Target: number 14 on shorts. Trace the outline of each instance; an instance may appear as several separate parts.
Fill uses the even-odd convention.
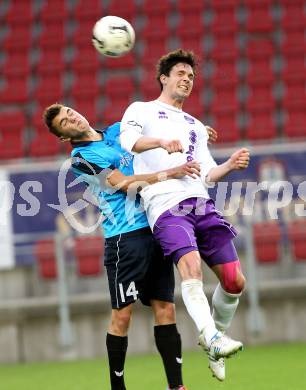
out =
[[[136,289],[135,283],[133,280],[129,285],[125,292],[124,293],[124,288],[122,283],[119,283],[119,288],[120,292],[121,300],[123,303],[126,302],[126,297],[134,296],[133,297],[134,301],[138,300],[137,299],[137,296],[139,292]]]

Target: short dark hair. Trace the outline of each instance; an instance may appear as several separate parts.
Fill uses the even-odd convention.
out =
[[[60,111],[64,106],[65,105],[58,103],[56,103],[51,105],[44,110],[43,117],[44,122],[48,128],[50,132],[59,137],[62,135],[59,130],[55,127],[53,125],[53,121],[56,116],[60,113]]]
[[[192,51],[186,51],[182,49],[178,49],[173,51],[172,51],[165,55],[160,58],[157,64],[156,69],[156,78],[162,90],[163,87],[159,77],[164,74],[164,75],[169,76],[171,70],[176,64],[181,63],[185,63],[191,66],[195,74],[195,69],[197,64],[195,56]]]

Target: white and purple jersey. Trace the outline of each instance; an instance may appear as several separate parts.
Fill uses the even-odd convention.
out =
[[[181,110],[156,100],[148,102],[135,102],[128,107],[121,121],[121,133],[120,138],[122,147],[131,152],[134,145],[139,138],[143,136],[173,140],[177,138],[181,143],[185,152],[169,154],[166,150],[159,148],[140,153],[134,155],[134,174],[152,173],[181,165],[188,161],[195,160],[201,164],[201,178],[194,179],[187,176],[180,179],[173,179],[161,182],[145,187],[141,192],[150,226],[153,227],[158,217],[165,211],[178,204],[183,200],[191,197],[210,198],[204,183],[208,172],[217,165],[211,155],[207,145],[208,135],[205,126],[195,118]]]

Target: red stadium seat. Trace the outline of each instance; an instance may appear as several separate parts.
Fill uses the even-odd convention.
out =
[[[195,38],[193,37],[188,36],[184,36],[179,38],[180,42],[179,46],[185,50],[193,51],[193,52],[200,61],[202,62],[204,55],[204,51],[203,44],[202,40],[193,39]]]
[[[223,110],[230,111],[238,110],[239,104],[237,93],[237,84],[235,79],[224,80],[220,79],[216,84],[211,84],[213,95],[213,99],[210,108],[212,112],[217,111]]]
[[[213,112],[213,126],[218,132],[218,143],[231,143],[235,142],[240,141],[240,131],[238,126],[237,115],[237,110],[225,109],[218,109],[220,110],[215,109]]]
[[[22,129],[18,129],[13,133],[9,131],[5,130],[0,132],[0,159],[10,159],[21,158],[25,157],[24,154],[24,147],[23,142]]]
[[[39,129],[38,127],[34,133],[34,136],[29,145],[28,149],[28,153],[30,157],[43,157],[56,156],[60,153],[61,149],[61,144],[58,138],[51,134],[44,125],[41,125]]]
[[[274,49],[273,45],[270,41],[266,40],[258,39],[260,40],[249,40],[246,49],[246,54],[248,61],[248,71],[246,77],[248,82],[257,83],[266,82],[267,84],[272,82],[274,77],[272,66],[272,61],[274,53]]]
[[[176,35],[180,42],[180,46],[184,49],[193,51],[197,56],[198,58],[202,59],[204,52],[204,46],[203,48],[204,40],[200,37],[204,37],[204,23],[201,14],[197,13],[187,13],[185,14],[181,14],[179,22],[176,28]]]
[[[45,108],[45,106],[43,107],[38,108],[36,112],[34,113],[30,119],[30,126],[34,128],[41,128],[41,127],[43,123],[43,111]],[[45,130],[48,128],[44,127]]]
[[[68,20],[69,16],[69,12],[65,1],[59,0],[51,0],[53,1],[48,1],[44,3],[43,7],[40,12],[39,17],[40,21],[44,23],[56,23],[60,20],[64,20],[64,21]]]
[[[214,45],[210,53],[211,58],[217,61],[232,61],[236,60],[239,56],[239,49],[235,33],[224,32],[220,33],[214,35]]]
[[[126,96],[116,96],[118,97],[113,97],[113,99],[108,99],[107,103],[104,107],[102,114],[102,121],[103,125],[110,125],[116,122],[121,121],[121,119],[127,107],[132,103],[132,99],[130,99]]]
[[[102,236],[90,236],[86,235],[86,236],[77,237],[75,240],[75,255],[77,266],[77,271],[80,276],[96,276],[101,274],[103,270],[104,244],[104,240]]]
[[[92,20],[89,20],[86,19],[82,20],[78,20],[78,24],[75,29],[73,33],[72,40],[72,44],[76,46],[77,48],[84,47],[88,48],[89,45],[91,45],[91,40],[93,27],[93,23]]]
[[[23,135],[24,127],[25,129],[26,119],[24,113],[20,111],[8,111],[0,114],[0,159],[6,159],[19,158],[24,157]]]
[[[104,14],[100,0],[79,0],[77,4],[74,8],[72,12],[72,16],[78,21],[82,21],[87,20],[92,24],[102,17]]]
[[[54,240],[41,240],[36,242],[34,249],[34,253],[36,257],[37,261],[38,271],[39,275],[44,279],[52,280],[57,278],[57,266],[56,262],[55,253]]]
[[[97,74],[94,72],[89,73],[82,73],[75,77],[74,82],[71,89],[69,94],[72,98],[88,100],[95,100],[99,96],[100,88],[98,82]]]
[[[11,110],[9,111],[1,111],[0,114],[0,129],[1,131],[8,130],[13,132],[23,128],[25,126],[26,120],[25,115],[22,111],[16,110]]]
[[[213,85],[226,84],[228,84],[229,81],[234,80],[238,82],[239,80],[237,67],[237,63],[236,59],[231,59],[231,58],[228,60],[223,60],[219,61],[215,60],[214,63],[213,73],[210,78],[211,81]]]
[[[199,14],[188,13],[186,14],[181,14],[180,17],[178,24],[176,28],[176,34],[179,39],[192,38],[196,40],[201,40],[201,37],[204,36],[204,23],[201,15]]]
[[[21,55],[22,53],[26,54],[31,47],[32,39],[32,33],[30,25],[22,25],[11,25],[8,33],[2,42],[3,49],[8,53],[17,54]]]
[[[214,15],[211,25],[210,23],[210,28],[213,33],[227,32],[234,33],[232,32],[237,32],[239,29],[239,24],[236,15],[236,8],[231,6],[229,7],[223,7],[215,9],[214,10]]]
[[[160,40],[166,41],[171,32],[170,28],[168,24],[168,19],[163,14],[161,15],[153,15],[148,17],[145,25],[142,31],[141,32],[141,37],[145,40],[147,45],[151,45],[150,44]]]
[[[87,45],[88,46],[80,47],[76,52],[71,64],[71,67],[72,71],[78,74],[84,73],[88,74],[89,73],[96,73],[99,69],[101,64],[98,52],[94,49],[94,47]]]
[[[144,72],[143,76],[140,82],[140,93],[142,94],[143,100],[147,101],[156,99],[156,98],[160,93],[161,90],[157,81],[155,78],[155,74],[156,73],[151,70],[150,71]]]
[[[304,73],[296,73],[288,71],[287,72],[282,74],[284,75],[282,76],[284,84],[284,100],[287,102],[306,100],[306,74]]]
[[[275,108],[276,104],[276,99],[273,93],[273,83],[263,80],[259,82],[255,80],[254,82],[250,81],[248,84],[249,90],[249,95],[246,102],[246,108],[250,111],[259,109],[266,110],[271,110]]]
[[[202,1],[204,0],[194,0],[191,2],[187,2],[184,0],[176,0],[175,5],[180,15],[186,15],[190,13],[195,14],[202,14],[205,9],[205,2]]]
[[[10,1],[9,3],[11,4],[6,15],[5,16],[4,21],[11,26],[18,26],[25,25],[29,26],[33,21],[34,17],[32,5],[33,3],[30,1],[20,1],[16,0],[14,1]]]
[[[137,13],[137,8],[136,1],[134,0],[125,0],[123,3],[122,0],[112,0],[109,5],[108,11],[108,15],[115,15],[123,18],[133,23],[133,19],[136,17]]]
[[[200,120],[202,120],[204,115],[204,107],[202,94],[200,90],[198,89],[199,90],[194,90],[190,96],[185,101],[183,110],[189,114]]]
[[[286,77],[287,75],[301,77],[305,76],[306,67],[305,58],[306,46],[306,42],[303,31],[300,33],[296,33],[296,30],[293,35],[286,33],[284,39],[281,45],[281,53],[283,57],[282,77]]]
[[[246,81],[249,83],[261,83],[265,82],[268,83],[272,83],[274,79],[274,75],[272,67],[272,58],[270,57],[264,57],[262,58],[257,58],[249,59],[248,62],[248,70],[246,76]]]
[[[158,59],[168,51],[166,42],[167,41],[164,40],[160,41],[155,41],[149,45],[145,45],[143,52],[140,59],[140,63],[142,67],[146,70],[150,70],[154,69]]]
[[[250,33],[267,33],[272,32],[274,28],[274,24],[271,13],[270,6],[263,4],[260,2],[256,3],[255,1],[253,4],[249,4],[247,8],[247,13],[246,30]]]
[[[106,95],[111,98],[115,96],[123,97],[127,98],[132,96],[135,90],[135,85],[133,79],[130,78],[132,77],[126,76],[118,76],[116,77],[109,77],[106,82],[104,86],[103,90]]]
[[[136,61],[135,52],[133,49],[132,51],[125,55],[119,58],[112,58],[108,57],[104,59],[103,65],[109,69],[134,69],[136,65]]]
[[[3,87],[0,91],[0,103],[6,104],[17,103],[26,103],[28,98],[29,93],[28,92],[28,83],[26,78],[9,78],[5,80],[5,83]]]
[[[271,58],[273,55],[275,50],[273,44],[270,39],[269,39],[263,38],[265,39],[249,39],[247,43],[246,50],[246,55],[249,59],[253,59],[257,60],[263,57],[263,56]]]
[[[171,2],[162,0],[157,0],[153,1],[149,0],[144,0],[142,6],[142,11],[146,16],[159,15],[164,15],[168,14],[171,10],[172,6],[171,7]]]
[[[279,262],[280,258],[280,254],[281,232],[278,222],[267,222],[257,223],[253,225],[253,238],[256,258],[259,263],[274,263]]]
[[[270,109],[266,107],[262,107],[256,108],[255,107],[248,111],[248,117],[249,115],[248,122],[246,128],[246,139],[255,140],[271,140],[277,136],[277,131],[276,124],[274,118],[274,112]]]
[[[37,86],[33,93],[32,98],[37,101],[40,107],[45,107],[54,103],[63,101],[64,94],[64,90],[62,80],[59,74],[54,76],[43,76],[41,77]]]
[[[66,43],[66,38],[64,32],[64,23],[62,22],[59,22],[50,24],[44,26],[42,31],[38,38],[37,39],[37,43],[40,48],[41,49],[45,50],[52,49],[59,49],[64,47]]]
[[[304,1],[288,1],[286,2],[282,1],[282,18],[280,24],[281,28],[286,31],[291,30],[295,30],[299,29],[301,32],[304,31],[306,23],[306,16],[304,10]]]
[[[298,137],[306,137],[306,115],[305,111],[306,103],[306,99],[302,100],[296,101],[284,101],[285,117],[285,123],[283,129],[284,135],[291,138]]]
[[[39,75],[44,76],[55,76],[59,75],[63,73],[65,69],[65,65],[63,53],[61,50],[55,49],[57,50],[51,50],[45,51],[41,53],[41,57],[36,65],[36,70]]]
[[[306,242],[305,238],[306,234],[306,219],[301,219],[290,222],[287,227],[288,231],[288,235],[291,243],[291,249],[295,260],[298,261],[306,261]]]
[[[7,57],[2,67],[1,73],[4,76],[8,79],[15,78],[21,78],[25,79],[29,76],[31,72],[31,68],[29,60],[28,53],[26,52],[21,52],[17,51],[15,52],[11,52]]]

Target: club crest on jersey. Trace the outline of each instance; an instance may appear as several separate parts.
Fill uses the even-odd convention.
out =
[[[194,118],[190,117],[186,115],[184,115],[184,119],[190,124],[194,124],[195,122]]]
[[[166,113],[167,112],[161,111],[158,112],[159,116],[159,119],[168,119],[168,117]]]

